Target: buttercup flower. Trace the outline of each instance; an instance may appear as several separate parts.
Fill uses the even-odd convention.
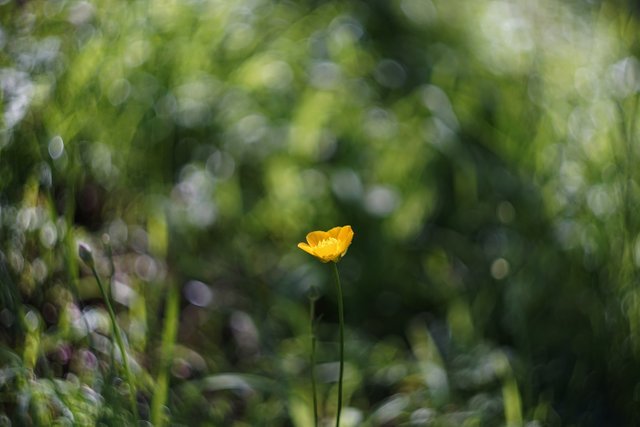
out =
[[[337,262],[345,255],[352,241],[354,234],[351,226],[347,225],[342,227],[335,227],[328,231],[313,231],[307,234],[306,238],[307,242],[302,242],[298,244],[299,248],[321,260],[322,262],[326,263],[330,261]]]

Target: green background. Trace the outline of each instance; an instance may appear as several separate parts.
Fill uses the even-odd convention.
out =
[[[336,409],[337,305],[331,269],[295,247],[309,231],[350,224],[355,232],[353,244],[339,265],[344,289],[347,327],[344,425],[387,426],[620,426],[640,423],[640,254],[638,108],[640,73],[637,14],[633,3],[595,1],[419,0],[365,1],[172,0],[0,1],[0,6],[0,425],[134,425],[122,366],[96,282],[76,254],[80,241],[91,247],[99,274],[110,286],[134,374],[140,418],[154,425],[253,426],[312,426],[309,299],[316,298],[317,372],[321,420],[330,426]]]

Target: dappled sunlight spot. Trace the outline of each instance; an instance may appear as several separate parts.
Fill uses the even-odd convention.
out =
[[[19,210],[16,216],[15,225],[20,229],[24,231],[32,231],[36,230],[39,226],[39,217],[42,215],[38,215],[38,208],[30,207],[26,207]]]
[[[48,274],[48,268],[45,262],[40,258],[36,258],[31,264],[31,270],[34,278],[37,282],[42,283],[47,278]]]
[[[324,363],[321,363],[317,365],[316,369],[318,380],[325,383],[333,383],[338,381],[339,377],[339,362],[328,362]],[[344,378],[345,384],[352,382],[357,382],[359,375],[358,369],[353,366],[347,361],[345,359],[344,372]]]
[[[82,315],[85,325],[89,328],[89,332],[98,332],[102,334],[108,334],[110,330],[110,325],[108,316],[104,309],[100,308],[86,308],[82,311]]]
[[[406,71],[400,63],[394,60],[388,59],[383,59],[377,64],[373,74],[376,81],[384,87],[392,89],[397,89],[403,86],[407,77]]]
[[[342,412],[342,416],[340,424],[342,426],[348,427],[349,426],[356,426],[360,425],[364,418],[363,412],[355,407],[344,407]]]
[[[51,188],[53,184],[53,176],[50,165],[46,162],[42,162],[39,167],[38,175],[39,181],[42,186],[46,188]]]
[[[64,148],[64,143],[62,138],[58,135],[50,139],[48,146],[48,152],[51,158],[55,160],[59,158],[63,154]]]
[[[116,218],[110,222],[107,228],[111,246],[113,247],[117,247],[125,245],[128,239],[129,229],[126,223],[120,218]]]
[[[176,113],[176,121],[181,125],[188,128],[195,128],[201,126],[210,120],[211,116],[211,111],[209,105],[204,101],[192,98],[182,98],[178,100],[178,105]]]
[[[217,207],[213,198],[214,196],[215,182],[213,176],[206,168],[202,168],[193,164],[189,164],[181,169],[180,178],[180,182],[175,185],[171,193],[171,198],[173,203],[170,204],[170,211],[173,219],[179,223],[183,223],[202,228],[209,226],[214,223],[217,217]]]
[[[583,189],[585,185],[584,168],[580,162],[567,160],[562,162],[559,173],[559,181],[563,190],[569,194],[574,194]]]
[[[434,409],[428,408],[419,408],[411,413],[410,418],[410,422],[415,425],[429,425],[437,417],[437,413]]]
[[[219,374],[211,376],[204,379],[204,383],[203,388],[208,391],[225,390],[233,390],[246,397],[255,393],[255,390],[251,383],[241,375],[231,374]]]
[[[366,211],[375,216],[385,217],[391,214],[397,207],[400,201],[400,197],[396,190],[389,186],[375,185],[368,189],[364,198],[364,207]]]
[[[234,311],[231,315],[230,322],[230,326],[239,354],[243,356],[249,356],[255,354],[259,349],[259,332],[253,320],[249,314],[241,311]]]
[[[608,81],[610,88],[615,96],[622,99],[637,93],[640,88],[640,63],[636,57],[629,56],[611,65],[608,71]]]
[[[127,79],[121,78],[113,81],[110,85],[107,91],[107,97],[112,105],[117,106],[123,103],[128,99],[131,92],[131,85]]]
[[[599,98],[604,95],[603,90],[604,89],[600,71],[591,66],[578,67],[574,74],[574,87],[576,91],[584,100],[589,101],[595,98]]]
[[[118,167],[114,165],[114,154],[111,148],[106,144],[98,142],[91,144],[89,151],[89,163],[94,176],[104,187],[108,189],[112,188],[119,173]]]
[[[70,7],[69,12],[67,18],[69,22],[76,26],[81,26],[89,23],[90,20],[94,17],[95,11],[95,7],[90,3],[86,1],[79,1],[74,4]]]
[[[163,273],[158,261],[152,257],[145,254],[141,254],[136,257],[134,263],[134,270],[137,276],[144,281],[149,282],[157,281],[162,279]]]
[[[447,128],[454,132],[458,130],[459,126],[459,123],[448,96],[441,88],[435,85],[426,85],[420,89],[421,100],[424,104],[432,113],[435,116],[445,124]]]
[[[353,16],[345,14],[338,16],[331,21],[328,28],[328,38],[330,51],[335,55],[337,55],[346,49],[350,48],[362,38],[365,33],[364,29],[359,21]]]
[[[294,288],[294,293],[297,295],[305,295],[314,289],[319,290],[324,289],[324,284],[323,277],[318,270],[310,263],[304,263],[294,268],[290,267],[286,269],[290,272],[286,274],[285,279],[286,283],[291,283]],[[288,265],[290,260],[283,260],[282,264]]]
[[[64,307],[63,314],[70,322],[73,336],[78,337],[84,337],[90,332],[88,323],[85,320],[84,313],[80,309],[76,303],[70,302],[62,306]]]
[[[71,363],[74,371],[78,374],[89,371],[92,371],[99,367],[99,360],[93,352],[89,350],[81,349],[73,355]]]
[[[432,24],[436,22],[438,18],[438,12],[431,0],[400,0],[400,9],[410,21],[419,26]]]
[[[237,137],[240,142],[248,144],[258,144],[265,136],[270,128],[266,118],[262,115],[258,114],[250,114],[243,117],[233,126],[232,131]]]
[[[195,351],[185,347],[180,347],[177,353],[180,356],[175,359],[171,367],[171,371],[174,376],[184,379],[189,378],[193,378],[194,376],[206,372],[207,364],[203,357]]]
[[[171,93],[167,93],[156,101],[154,105],[154,111],[158,117],[164,119],[173,118],[174,115],[177,109],[177,101],[175,96]]]
[[[61,40],[53,35],[39,40],[32,40],[28,39],[18,41],[18,47],[21,51],[18,60],[23,70],[35,70],[44,68],[54,66],[59,57]],[[22,44],[23,41],[28,41],[31,43],[26,43]]]
[[[28,332],[34,332],[40,329],[41,325],[41,320],[40,316],[37,312],[33,310],[29,310],[24,316],[24,325]]]
[[[207,307],[213,301],[214,297],[214,292],[209,286],[202,282],[196,280],[192,280],[187,282],[184,286],[183,293],[187,301],[193,305],[200,307]]]
[[[250,23],[240,22],[232,23],[226,29],[226,36],[223,42],[224,47],[231,55],[240,55],[245,54],[245,51],[253,45],[256,39],[255,31],[253,27]]]
[[[174,377],[181,379],[186,379],[191,377],[192,372],[191,365],[185,360],[181,358],[175,358],[171,366],[171,372]]]
[[[376,409],[371,416],[375,420],[378,425],[386,425],[393,422],[395,420],[407,409],[410,403],[410,399],[403,394],[396,394],[398,395],[391,396]]]
[[[593,138],[596,132],[596,123],[593,116],[580,107],[576,107],[569,115],[567,125],[570,136],[575,140],[587,145]]]
[[[274,90],[283,91],[281,90],[289,89],[293,79],[293,71],[287,62],[280,60],[276,60],[266,63],[260,72],[259,79],[264,86]]]
[[[178,123],[188,128],[193,128],[201,126],[205,124],[210,120],[212,111],[212,104],[219,94],[221,89],[220,84],[214,77],[208,74],[202,74],[176,87],[173,91],[176,101],[175,119]]]
[[[24,257],[22,256],[20,252],[14,249],[10,249],[7,256],[9,264],[14,272],[21,273],[23,270],[25,263]]]
[[[307,169],[302,171],[300,175],[304,188],[303,192],[304,196],[312,199],[316,199],[327,195],[328,181],[325,175],[317,169]]]
[[[225,123],[232,123],[236,122],[246,115],[251,111],[257,110],[256,102],[254,98],[250,96],[247,90],[240,86],[229,85],[224,91],[221,98],[216,101],[216,112],[219,120]]]
[[[68,363],[70,361],[73,354],[71,346],[63,344],[59,346],[56,350],[54,354],[54,360],[58,363],[63,365]]]
[[[612,197],[613,192],[611,190],[610,186],[603,184],[598,185],[594,185],[587,190],[587,205],[596,216],[601,217],[606,217],[613,213],[617,210],[616,202],[616,198]]]
[[[25,115],[31,102],[34,87],[27,73],[10,68],[0,69],[0,88],[2,92],[2,101],[4,108],[2,124],[2,128],[10,129],[19,123]]]
[[[494,72],[499,73],[516,71],[521,73],[530,63],[530,58],[525,55],[534,49],[533,25],[531,21],[534,15],[527,5],[519,4],[503,1],[490,1],[480,17],[480,29],[485,38],[482,43],[478,43],[477,48],[482,51],[487,57],[482,59],[486,61],[486,65]]]
[[[456,131],[450,127],[440,119],[436,117],[425,119],[424,131],[425,139],[435,147],[446,154],[452,154],[455,148],[456,136]]]
[[[380,108],[375,108],[368,111],[365,116],[363,125],[365,133],[370,139],[390,139],[396,136],[398,129],[398,122],[394,114],[387,110]]]
[[[129,242],[133,250],[138,253],[141,254],[147,253],[148,249],[148,233],[141,226],[135,225],[131,227],[130,234],[130,240]]]
[[[308,73],[309,79],[309,83],[314,87],[323,90],[332,90],[337,89],[342,82],[342,71],[339,65],[330,61],[316,61],[311,63]]]
[[[142,38],[140,39],[134,40],[129,43],[125,50],[123,61],[128,67],[133,68],[138,67],[144,64],[147,60],[149,56],[152,51],[152,47],[148,40]]]
[[[502,258],[498,258],[492,262],[490,270],[493,278],[497,280],[502,280],[506,278],[509,274],[510,270],[510,264],[506,259]]]
[[[513,205],[508,201],[503,201],[498,204],[496,210],[496,214],[499,220],[504,224],[509,224],[513,222],[516,216],[516,211]]]
[[[257,89],[264,88],[277,91],[284,91],[289,89],[294,77],[293,71],[288,63],[278,56],[271,53],[264,54],[255,56],[251,58],[236,72],[239,83],[246,88],[251,89]]]

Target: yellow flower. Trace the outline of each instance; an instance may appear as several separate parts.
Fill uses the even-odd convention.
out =
[[[350,225],[340,227],[335,227],[328,231],[315,231],[308,233],[306,237],[307,243],[302,242],[298,244],[299,248],[321,260],[322,262],[326,263],[330,261],[337,262],[345,255],[352,241],[354,233]]]

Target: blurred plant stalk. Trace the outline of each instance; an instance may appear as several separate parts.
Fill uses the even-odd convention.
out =
[[[81,244],[79,246],[79,256],[84,263],[90,268],[97,283],[102,297],[107,307],[114,336],[121,355],[125,372],[130,389],[129,394],[132,412],[136,420],[139,420],[136,396],[136,389],[132,374],[129,366],[128,357],[120,332],[109,296],[104,287],[95,267],[95,262],[92,254],[89,248]]]
[[[314,427],[318,427],[318,416],[317,395],[317,391],[315,371],[316,336],[315,331],[315,304],[317,297],[314,293],[309,297],[310,303],[310,323],[311,345],[310,368],[311,381],[312,389],[312,394],[314,418]]]
[[[338,297],[339,324],[340,356],[339,374],[338,387],[338,399],[336,421],[336,427],[340,427],[340,419],[342,406],[343,386],[344,358],[344,312],[342,290],[340,278],[338,269],[337,262],[333,262],[335,277],[337,287]]]

